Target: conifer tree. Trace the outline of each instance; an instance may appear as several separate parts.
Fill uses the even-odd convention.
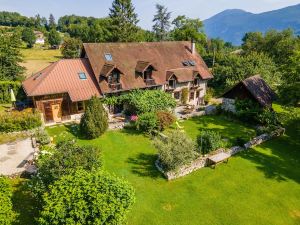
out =
[[[134,11],[135,9],[131,1],[132,0],[114,0],[110,9],[110,13],[109,15],[111,19],[112,23],[112,27],[111,27],[113,39],[113,41],[118,42],[127,42],[136,41],[138,29],[137,24],[139,21],[137,17],[139,16]]]
[[[85,110],[85,112],[81,119],[80,126],[81,133],[85,135],[86,137],[90,139],[94,139],[100,136],[107,130],[108,126],[108,116],[99,98],[95,97],[92,97],[89,101]]]
[[[49,24],[48,22],[49,28],[50,29],[56,28],[56,24],[55,19],[53,15],[54,14],[50,14],[49,19]]]
[[[156,36],[159,41],[166,40],[167,38],[171,23],[170,24],[171,12],[166,11],[169,9],[161,5],[157,4],[156,5],[157,13],[158,14],[154,15],[153,23],[154,21],[155,23],[153,26],[153,30],[156,35]]]

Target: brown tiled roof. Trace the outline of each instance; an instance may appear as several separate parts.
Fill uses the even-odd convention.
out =
[[[167,71],[167,80],[171,78],[173,74],[176,77],[178,82],[180,83],[184,82],[193,81],[198,74],[199,74],[198,72],[193,70],[194,69],[184,68],[179,68],[181,69],[176,69]]]
[[[37,96],[53,94],[62,93],[68,93],[72,101],[77,101],[88,100],[94,95],[100,97],[100,90],[98,86],[92,70],[89,64],[88,59],[64,59],[56,62],[50,65],[38,73],[32,76],[25,80],[22,84],[27,96]],[[85,72],[87,79],[85,80],[81,80],[78,73]]]
[[[263,106],[272,106],[272,102],[276,99],[276,95],[270,87],[260,76],[261,75],[256,75],[251,77],[250,77],[242,81],[245,86],[257,101]]]
[[[270,107],[272,106],[272,102],[276,99],[276,95],[266,82],[259,76],[261,75],[254,75],[240,82],[233,87],[224,94],[223,93],[223,97],[228,97],[229,95],[232,99],[232,93],[235,93],[231,90],[237,89],[238,85],[243,85],[249,92],[253,98],[257,100],[260,105],[264,107]]]
[[[136,71],[140,73],[146,72],[145,71],[149,66],[153,66],[151,67],[155,68],[150,62],[140,61],[138,61],[136,67]]]
[[[102,71],[101,69],[100,75],[102,75],[106,77],[116,68],[116,66],[112,64],[105,63],[103,66]]]
[[[179,79],[185,80],[191,77],[194,71],[198,71],[203,79],[210,79],[212,76],[201,57],[198,53],[192,54],[190,50],[190,42],[182,41],[184,42],[160,42],[138,43],[88,43],[84,44],[84,50],[89,60],[94,73],[99,82],[101,91],[104,93],[110,92],[106,79],[100,76],[104,66],[107,63],[116,65],[118,69],[122,72],[120,81],[122,85],[122,90],[128,90],[138,88],[145,88],[146,86],[142,76],[139,75],[135,72],[143,71],[146,67],[146,65],[156,65],[152,75],[157,85],[162,85],[166,83],[167,79],[167,71],[178,69],[183,69],[179,72],[186,74]],[[187,68],[183,66],[182,61],[191,60],[195,61],[196,66],[191,66]],[[104,56],[109,53],[112,57],[112,61],[107,61]]]

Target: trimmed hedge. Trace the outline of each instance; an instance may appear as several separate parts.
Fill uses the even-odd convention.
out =
[[[30,130],[37,127],[41,126],[42,124],[40,113],[31,109],[27,109],[20,112],[16,111],[8,113],[4,113],[0,114],[0,132],[6,132],[4,133],[19,131]]]
[[[8,179],[2,176],[0,176],[0,204],[1,208],[0,213],[0,224],[3,225],[10,225],[14,221],[14,217],[13,206],[11,199],[12,195],[12,190],[11,186],[8,181]]]
[[[10,90],[12,88],[16,97],[17,98],[22,97],[22,92],[21,83],[16,81],[0,81],[0,103],[11,103],[11,99]]]

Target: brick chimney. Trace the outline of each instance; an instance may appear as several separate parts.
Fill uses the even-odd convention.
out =
[[[191,43],[191,49],[190,49],[192,54],[195,54],[196,50],[196,45],[194,40],[192,38]]]

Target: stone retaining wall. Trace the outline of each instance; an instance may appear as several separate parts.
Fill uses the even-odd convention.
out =
[[[189,165],[184,166],[179,169],[176,171],[171,171],[165,172],[162,168],[159,162],[159,160],[156,160],[155,165],[159,171],[163,173],[167,180],[171,180],[179,178],[191,173],[204,167],[208,166],[208,157],[200,157],[194,161]],[[226,151],[226,153],[232,156],[240,152],[253,147],[273,138],[276,137],[280,136],[284,134],[285,130],[284,128],[279,128],[268,134],[263,134],[254,138],[248,142],[244,144],[243,148],[240,146],[236,146],[232,147]]]

